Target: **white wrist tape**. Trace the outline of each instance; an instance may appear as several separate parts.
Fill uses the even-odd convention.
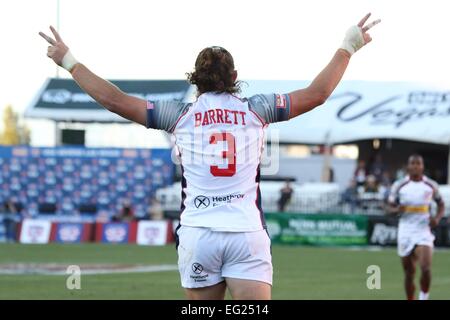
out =
[[[355,25],[355,26],[350,27],[347,31],[344,39],[342,44],[340,48],[347,50],[347,51],[352,55],[364,45],[364,41],[363,34],[361,28]]]
[[[69,49],[64,56],[62,60],[62,64],[61,66],[65,69],[70,72],[73,68],[78,62],[74,57],[70,51]]]

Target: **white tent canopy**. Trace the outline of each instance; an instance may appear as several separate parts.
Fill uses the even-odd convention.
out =
[[[279,139],[282,143],[330,144],[342,143],[368,139],[382,138],[399,139],[422,142],[449,145],[450,141],[450,87],[427,84],[407,82],[342,81],[325,104],[309,112],[289,121],[270,125],[267,134],[269,140]],[[77,86],[73,80],[65,79],[49,79],[26,111],[26,117],[42,117],[59,121],[104,122],[129,122],[109,112],[99,106]],[[170,80],[126,81],[122,80],[115,83],[126,92],[149,99],[177,99],[187,101],[195,99],[195,87],[188,84],[186,80]],[[242,84],[242,96],[247,97],[260,93],[286,93],[309,86],[309,82],[302,81],[249,80]]]
[[[450,139],[450,88],[446,88],[436,85],[406,82],[343,81],[325,104],[309,112],[289,121],[270,125],[268,129],[268,135],[269,139],[274,137],[273,133],[279,134],[280,142],[291,143],[322,144],[327,143],[335,144],[367,139],[384,138],[399,139],[449,145]],[[242,95],[247,97],[259,93],[287,93],[308,86],[309,82],[303,81],[246,81],[248,85],[242,85]]]

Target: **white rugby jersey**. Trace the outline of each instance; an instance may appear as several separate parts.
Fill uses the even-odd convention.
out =
[[[409,176],[406,177],[396,181],[391,188],[391,191],[389,197],[389,202],[393,204],[397,204],[401,206],[403,212],[399,221],[399,229],[418,229],[429,228],[430,212],[432,201],[439,203],[442,201],[439,191],[437,183],[424,175],[421,181],[412,181]]]
[[[204,93],[193,103],[188,104],[171,101],[148,101],[147,106],[147,128],[161,129],[174,134],[176,146],[182,170],[182,196],[180,224],[195,227],[206,227],[218,231],[242,232],[257,231],[265,228],[264,216],[261,207],[261,198],[259,186],[260,176],[260,162],[263,150],[264,131],[269,123],[288,120],[290,109],[290,96],[282,94],[256,95],[244,100],[227,93]]]

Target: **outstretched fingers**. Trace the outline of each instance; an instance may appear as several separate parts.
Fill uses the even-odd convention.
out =
[[[39,35],[43,38],[50,44],[54,46],[59,42],[62,42],[62,38],[53,26],[50,26],[50,29],[55,39],[54,39],[42,32],[39,32]]]
[[[50,44],[54,46],[55,44],[56,46],[56,41],[50,37],[45,34],[46,33],[40,32],[39,31],[39,35],[43,38]]]
[[[57,42],[62,42],[62,39],[59,34],[53,26],[50,26],[50,29],[54,36]]]
[[[363,30],[361,31],[366,32],[373,27],[381,22],[381,19],[378,19],[370,23],[366,26],[361,29]]]
[[[366,14],[366,16],[362,18],[362,20],[358,23],[358,27],[362,27],[361,28],[363,27],[365,23],[368,19],[370,17],[371,13],[367,13],[369,14]]]

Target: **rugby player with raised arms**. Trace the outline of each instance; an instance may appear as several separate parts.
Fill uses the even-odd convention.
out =
[[[143,126],[168,132],[175,136],[175,143],[182,170],[182,197],[180,225],[176,230],[179,273],[188,299],[224,299],[227,287],[233,299],[270,299],[272,286],[272,261],[269,236],[266,230],[259,189],[260,169],[264,131],[268,124],[288,120],[309,111],[325,102],[339,83],[353,54],[372,40],[367,31],[380,22],[380,19],[367,24],[369,13],[358,24],[349,28],[342,43],[328,64],[307,87],[289,93],[273,94],[260,94],[244,99],[237,97],[240,90],[233,59],[227,50],[218,46],[207,47],[200,52],[196,60],[194,72],[188,74],[188,81],[197,87],[197,100],[191,104],[177,101],[148,101],[126,94],[114,85],[96,75],[74,57],[68,47],[54,28],[50,27],[54,38],[40,32],[41,36],[49,43],[47,54],[55,63],[68,71],[81,88],[106,109]]]

